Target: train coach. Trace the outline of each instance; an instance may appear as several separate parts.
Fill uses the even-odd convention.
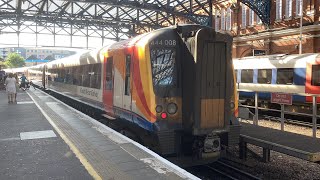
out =
[[[247,57],[233,60],[237,82],[237,88],[241,90],[259,92],[258,95],[260,106],[267,108],[280,109],[279,105],[273,104],[270,103],[272,93],[278,92],[283,93],[293,94],[293,106],[286,106],[286,111],[306,113],[312,114],[312,97],[304,95],[311,94],[320,94],[320,53],[308,53],[310,54],[278,55]],[[239,94],[241,101],[248,105],[254,105],[254,92],[240,92]],[[319,97],[317,102],[320,102]]]
[[[185,165],[213,161],[219,158],[227,146],[237,145],[239,137],[239,126],[236,118],[238,109],[236,96],[235,79],[231,56],[232,39],[230,35],[219,33],[210,28],[196,25],[187,25],[164,28],[123,41],[118,42],[98,50],[75,55],[49,62],[43,66],[28,68],[34,72],[42,73],[42,86],[46,89],[72,98],[79,102],[83,102],[103,112],[102,116],[106,119],[106,123],[110,124],[123,134],[149,147],[162,155],[175,157]]]

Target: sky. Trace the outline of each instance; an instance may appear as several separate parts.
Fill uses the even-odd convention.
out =
[[[66,35],[56,35],[56,46],[63,47],[69,47],[86,48],[87,44],[86,41],[86,37],[74,36],[72,36],[72,47],[71,44],[71,37]],[[1,33],[0,36],[0,47],[17,47],[18,45],[18,37],[16,33]],[[20,47],[36,47],[36,36],[35,34],[27,33],[21,33],[20,36],[20,42],[19,40]],[[52,35],[40,34],[38,36],[38,41],[37,46],[40,47],[53,47],[54,45],[54,36]],[[99,37],[89,37],[88,44],[89,49],[95,48],[99,48],[103,46],[105,46],[114,42],[116,42],[112,40],[104,39],[104,43],[102,46],[102,39]]]

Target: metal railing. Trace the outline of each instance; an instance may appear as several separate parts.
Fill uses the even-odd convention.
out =
[[[248,90],[237,89],[238,98],[239,100],[239,92],[254,92],[255,96],[255,106],[251,106],[243,105],[240,103],[239,102],[239,107],[243,107],[248,108],[255,109],[255,113],[253,113],[250,111],[249,111],[252,116],[253,114],[253,123],[254,125],[258,125],[259,112],[257,111],[261,110],[265,110],[269,111],[280,112],[281,114],[281,119],[280,117],[281,125],[281,130],[284,131],[284,123],[285,119],[284,116],[285,114],[296,115],[312,117],[312,133],[314,138],[316,138],[317,124],[317,118],[320,118],[320,115],[317,115],[317,97],[319,97],[320,95],[314,94],[291,94],[294,95],[307,96],[311,96],[312,98],[312,114],[301,113],[297,112],[293,112],[285,111],[284,108],[284,104],[280,104],[282,110],[264,108],[258,106],[258,91],[254,91]]]

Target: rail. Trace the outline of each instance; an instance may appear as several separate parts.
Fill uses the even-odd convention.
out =
[[[251,174],[236,167],[230,164],[225,161],[220,160],[210,165],[204,165],[204,168],[206,168],[210,171],[220,174],[222,176],[221,179],[242,180],[260,180],[262,179],[258,177]],[[212,179],[218,179],[220,178],[216,177]]]
[[[259,110],[266,110],[270,111],[279,112],[281,113],[281,119],[280,117],[281,125],[281,130],[284,131],[284,123],[285,119],[284,116],[285,114],[296,115],[301,115],[305,116],[312,117],[312,133],[314,138],[316,138],[317,124],[317,118],[320,118],[320,115],[317,115],[317,97],[319,97],[320,95],[316,94],[301,94],[303,93],[295,94],[291,94],[294,95],[307,96],[311,96],[312,98],[312,110],[313,114],[300,113],[296,112],[289,112],[284,110],[284,104],[280,104],[281,106],[281,110],[264,108],[262,107],[258,107],[258,93],[264,91],[256,91],[241,89],[237,89],[238,93],[238,100],[239,98],[239,93],[242,92],[254,92],[255,96],[255,106],[251,106],[243,105],[240,103],[239,104],[240,107],[250,108],[255,109],[255,113],[253,113],[249,111],[250,113],[254,114],[253,119],[253,123],[254,125],[258,125]]]

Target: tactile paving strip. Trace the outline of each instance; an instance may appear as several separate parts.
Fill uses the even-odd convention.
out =
[[[32,98],[36,101],[58,127],[60,129],[64,132],[67,137],[77,148],[86,158],[96,171],[98,172],[102,179],[124,179],[122,180],[132,179],[132,178],[122,171],[114,164],[103,156],[100,152],[95,150],[97,149],[92,148],[90,143],[77,132],[56,113],[47,106],[45,102],[41,101],[41,99],[36,96],[32,93],[29,93]]]

